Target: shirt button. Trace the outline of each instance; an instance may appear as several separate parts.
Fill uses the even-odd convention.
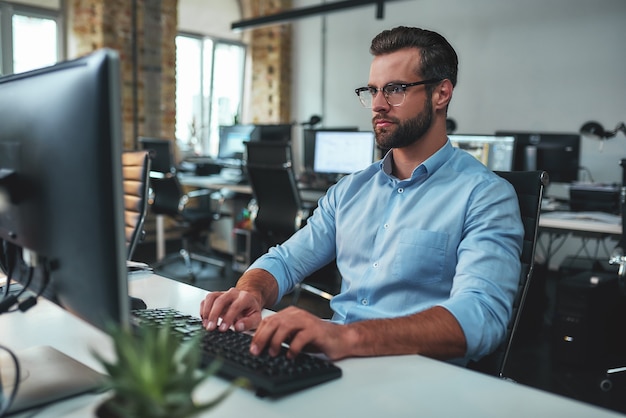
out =
[[[374,262],[373,265],[374,268],[376,268],[380,265],[379,264],[378,262]]]
[[[402,188],[398,188],[397,192],[401,194],[402,193],[404,192],[404,189]]]
[[[361,302],[361,304],[365,306],[368,305],[368,300],[366,299],[362,299]]]
[[[388,229],[389,228],[389,224],[385,223],[384,226],[385,229]]]

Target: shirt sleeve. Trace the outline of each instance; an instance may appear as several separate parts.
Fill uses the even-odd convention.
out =
[[[462,238],[457,251],[458,262],[449,299],[439,304],[452,313],[458,321],[465,334],[467,345],[466,358],[476,360],[494,351],[506,335],[507,328],[512,312],[512,304],[518,288],[521,265],[520,257],[524,232],[519,211],[517,196],[513,188],[506,180],[496,178],[475,189],[468,204],[467,215]]]
[[[295,286],[315,271],[332,261],[335,257],[335,233],[333,196],[332,187],[318,202],[318,206],[302,228],[281,245],[270,248],[268,252],[260,257],[252,263],[249,269],[258,268],[265,270],[274,276],[278,284],[278,294],[277,303],[286,294],[293,290]]]

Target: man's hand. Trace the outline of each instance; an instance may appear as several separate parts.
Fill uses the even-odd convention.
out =
[[[262,304],[252,293],[234,288],[232,288],[225,292],[210,292],[201,303],[200,310],[200,317],[202,318],[203,326],[208,330],[215,330],[218,326],[218,322],[220,318],[219,329],[223,332],[233,325],[236,331],[242,331],[256,328],[261,320]]]
[[[275,303],[278,293],[276,280],[266,271],[259,269],[254,269],[246,272],[238,281],[236,287],[224,292],[210,292],[201,303],[200,312],[204,327],[209,330],[216,330],[219,321],[219,331],[225,331],[232,326],[239,332],[256,328],[261,320],[262,309],[267,305]]]
[[[282,343],[289,343],[288,358],[294,358],[304,349],[323,352],[332,360],[337,360],[350,355],[346,349],[350,347],[345,341],[349,336],[343,326],[321,319],[306,311],[295,307],[288,307],[272,315],[264,318],[258,327],[253,337],[251,345],[251,354],[259,355],[266,347],[270,356],[276,356],[280,351]]]

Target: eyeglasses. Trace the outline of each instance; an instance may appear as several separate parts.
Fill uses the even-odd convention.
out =
[[[411,83],[390,83],[380,88],[372,87],[370,86],[357,88],[355,91],[362,105],[366,108],[371,108],[372,106],[373,100],[380,90],[382,92],[388,104],[395,107],[402,105],[406,96],[406,89],[409,87],[428,84],[436,83],[441,81],[441,79],[429,79]]]

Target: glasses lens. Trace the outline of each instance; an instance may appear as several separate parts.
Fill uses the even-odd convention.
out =
[[[383,88],[383,92],[390,106],[398,106],[402,104],[405,98],[405,91],[401,85],[393,84],[389,84]]]
[[[366,89],[367,90],[360,90],[358,94],[362,105],[367,108],[369,108],[372,106],[373,96],[370,90]]]

